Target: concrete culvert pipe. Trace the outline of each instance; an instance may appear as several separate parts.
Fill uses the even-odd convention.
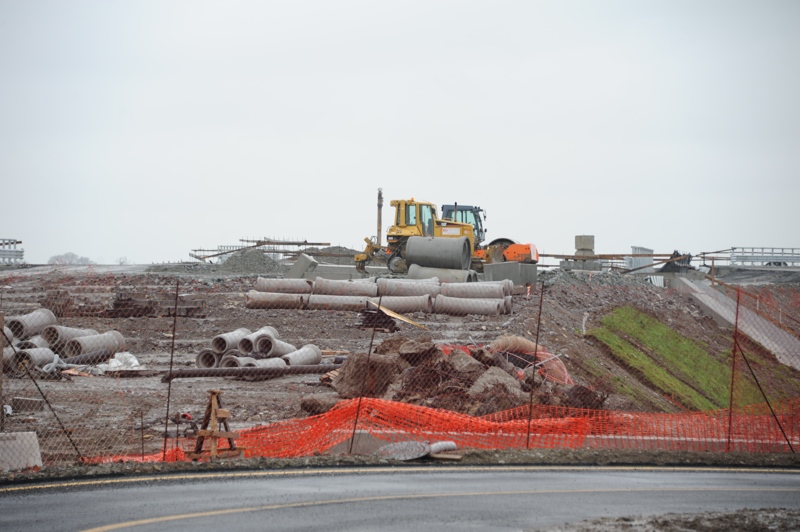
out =
[[[26,349],[45,348],[51,348],[51,346],[44,337],[40,335],[37,335],[20,342],[16,347],[20,350]]]
[[[478,282],[477,273],[473,270],[462,270],[448,269],[424,267],[416,264],[409,265],[408,275],[409,279],[425,279],[434,276],[438,277],[441,283],[464,282]]]
[[[14,348],[9,346],[4,348],[3,347],[3,351],[2,366],[4,372],[7,369],[11,369],[13,365],[13,362],[16,352]]]
[[[454,238],[438,237],[410,237],[406,243],[405,258],[408,265],[414,264],[425,267],[461,270],[469,270],[471,262],[471,251],[469,239],[465,237]]]
[[[381,298],[370,298],[371,301],[389,310],[399,313],[421,312],[430,313],[433,307],[433,298],[428,294],[416,296],[385,296]],[[377,307],[370,306],[369,308],[373,309]]]
[[[286,354],[281,357],[289,366],[305,365],[312,365],[319,364],[322,359],[322,352],[315,344],[309,344],[291,353]]]
[[[463,316],[471,314],[480,315],[499,315],[505,302],[501,299],[484,299],[456,298],[444,296],[440,294],[434,300],[433,312],[439,314],[445,314],[457,316]]]
[[[359,311],[366,308],[368,298],[364,296],[322,295],[313,294],[309,297],[308,304],[308,308],[314,310],[336,310]]]
[[[277,330],[270,326],[265,326],[250,334],[241,339],[238,344],[238,349],[241,353],[246,354],[253,352],[256,348],[256,343],[259,337],[266,334],[270,335],[272,338],[279,339],[279,334]]]
[[[340,280],[333,280],[317,277],[314,282],[313,295],[355,296],[375,297],[378,293],[378,286],[373,282],[356,282]]]
[[[312,281],[305,279],[273,279],[258,277],[256,281],[255,290],[259,292],[293,294],[311,293],[312,289]]]
[[[244,328],[240,328],[233,331],[225,333],[215,336],[212,340],[212,349],[216,352],[222,354],[233,349],[238,348],[239,341],[246,336],[251,334],[251,330]]]
[[[4,335],[2,340],[2,344],[3,348],[4,348],[12,343],[13,343],[14,337],[13,333],[12,332],[8,327],[4,327]]]
[[[441,295],[449,297],[469,298],[490,299],[496,299],[505,297],[505,293],[503,285],[498,283],[490,283],[472,282],[470,283],[447,283],[441,286]]]
[[[217,367],[222,368],[235,368],[239,367],[239,357],[232,355],[223,355],[220,360]]]
[[[72,357],[91,352],[102,352],[115,353],[124,351],[126,347],[124,337],[117,331],[109,331],[99,335],[79,337],[68,341],[65,345],[63,353],[65,357]]]
[[[245,307],[249,309],[302,309],[309,296],[302,294],[289,294],[260,292],[253,290],[247,293],[245,297]]]
[[[263,368],[285,368],[288,364],[281,358],[271,358],[267,359],[262,359],[256,360],[256,367]]]
[[[56,324],[57,320],[54,314],[48,309],[42,308],[25,315],[9,318],[6,324],[11,331],[14,337],[21,339],[26,339],[42,332],[47,326]]]
[[[209,348],[201,350],[196,357],[196,366],[199,368],[210,368],[217,367],[219,363],[221,356],[220,354]]]
[[[99,332],[93,329],[73,328],[60,325],[50,325],[43,330],[41,335],[56,352],[60,352],[68,341],[79,337],[99,335]]]
[[[377,283],[378,293],[382,296],[413,296],[430,295],[434,297],[440,293],[441,287],[438,282],[432,282],[402,281],[394,279],[378,279]]]
[[[17,352],[14,358],[14,364],[19,372],[24,372],[26,368],[41,367],[54,361],[55,355],[49,348],[33,348],[22,350]]]
[[[297,350],[296,346],[286,342],[276,339],[268,334],[264,334],[256,341],[256,350],[253,354],[254,358],[269,358],[280,357],[286,354]]]
[[[513,297],[509,295],[503,298],[504,302],[503,311],[504,314],[511,314],[512,310],[513,301]]]

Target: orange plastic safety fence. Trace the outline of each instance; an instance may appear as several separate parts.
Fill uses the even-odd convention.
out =
[[[787,437],[796,451],[800,442],[800,397],[772,405],[780,426],[765,405],[756,405],[731,415],[725,410],[696,413],[668,414],[592,410],[536,405],[530,414],[527,406],[479,417],[391,401],[363,398],[344,401],[326,413],[308,418],[283,421],[242,431],[236,445],[245,448],[244,457],[293,458],[323,453],[352,437],[358,412],[358,430],[388,443],[406,440],[453,441],[461,448],[582,448],[693,451],[790,452]],[[97,457],[94,461],[130,460],[161,461],[162,453],[140,456]],[[186,460],[181,448],[170,448],[166,461]],[[180,444],[188,449],[193,442],[184,439]]]

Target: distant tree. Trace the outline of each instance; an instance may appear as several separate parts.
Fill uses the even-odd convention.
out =
[[[119,265],[125,265],[129,264],[129,262],[127,256],[119,257],[117,261]]]
[[[48,264],[63,265],[89,265],[95,263],[86,257],[81,257],[74,253],[70,252],[60,255],[53,256],[48,260]]]

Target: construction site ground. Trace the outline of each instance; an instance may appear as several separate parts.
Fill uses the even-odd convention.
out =
[[[120,318],[76,317],[64,322],[71,326],[120,331],[127,341],[127,348],[147,369],[165,372],[171,367],[186,368],[195,366],[195,356],[216,335],[242,327],[254,330],[267,324],[277,328],[282,338],[298,346],[311,343],[328,352],[367,353],[374,331],[360,326],[358,313],[341,311],[285,310],[253,310],[244,307],[244,294],[254,287],[257,276],[281,276],[288,268],[272,261],[248,263],[235,260],[219,265],[190,264],[145,266],[43,266],[1,271],[3,313],[9,316],[35,308],[49,289],[64,289],[108,302],[121,291],[154,290],[162,294],[191,293],[206,299],[208,315],[201,318],[178,317],[173,335],[173,318]],[[505,334],[536,339],[562,360],[576,384],[604,393],[604,409],[655,412],[678,412],[685,410],[641,381],[641,376],[620,364],[603,344],[587,333],[615,309],[628,306],[653,317],[683,335],[709,346],[709,351],[720,353],[731,347],[731,332],[706,316],[683,295],[654,286],[642,278],[614,273],[552,271],[539,272],[546,292],[540,320],[538,284],[530,295],[517,293],[511,315],[461,317],[420,313],[407,316],[427,328],[423,329],[399,321],[397,333],[376,332],[374,345],[391,338],[430,339],[437,343],[486,344]],[[72,435],[76,445],[109,439],[108,454],[138,454],[143,433],[147,454],[161,450],[167,404],[167,387],[159,375],[134,378],[82,377],[38,383],[50,402],[55,403],[65,419],[80,420],[84,430]],[[181,379],[174,381],[170,393],[170,416],[185,412],[200,418],[207,404],[209,390],[221,390],[234,430],[311,415],[300,407],[304,397],[313,394],[336,396],[336,391],[320,382],[320,375],[297,375],[256,382],[219,378]],[[626,464],[797,467],[800,463],[792,454],[701,453],[567,449],[516,450],[463,450],[463,464]],[[373,456],[319,456],[287,460],[269,459],[223,460],[212,463],[112,463],[47,467],[37,472],[3,474],[0,481],[22,479],[33,481],[52,477],[144,473],[184,469],[302,467],[381,464],[387,461]],[[37,431],[43,451],[57,445],[67,458],[72,452],[48,409],[41,412],[10,415],[6,420],[6,431]],[[768,288],[776,293],[798,293],[797,272],[787,272],[772,278]],[[626,395],[614,393],[597,374],[599,368],[609,376],[623,378],[636,392]]]

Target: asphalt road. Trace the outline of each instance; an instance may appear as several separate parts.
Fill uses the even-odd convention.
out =
[[[553,468],[522,466],[518,467],[384,468],[239,472],[120,478],[0,487],[0,530],[153,530],[322,530],[392,530],[417,532],[427,530],[518,530],[543,529],[593,518],[686,512],[721,511],[749,508],[800,508],[800,471],[627,468]]]

